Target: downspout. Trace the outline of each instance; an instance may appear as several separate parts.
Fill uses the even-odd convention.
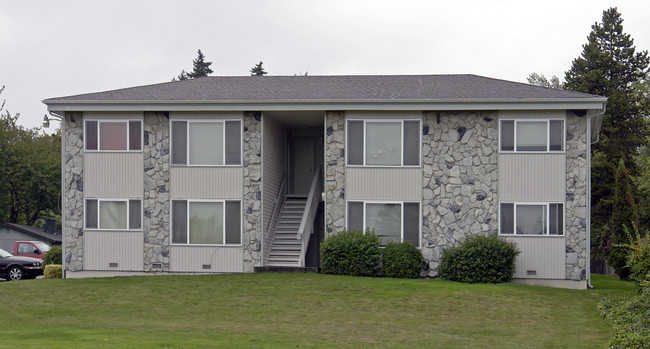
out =
[[[65,278],[66,274],[66,233],[65,235],[66,227],[65,202],[66,198],[65,185],[65,118],[65,111],[62,116],[55,113],[57,112],[49,111],[50,115],[61,120],[60,124],[61,132],[61,219],[62,227],[61,231],[62,237],[62,278]]]
[[[587,121],[587,135],[589,138],[589,142],[587,142],[587,201],[586,199],[587,208],[586,237],[587,235],[586,244],[586,257],[587,261],[586,265],[587,285],[588,288],[593,288],[591,281],[591,272],[590,268],[591,260],[591,146],[599,142],[600,128],[596,136],[596,141],[591,141],[592,137],[591,133],[593,132],[591,124],[591,119],[594,117],[600,117],[604,115],[606,111],[606,104],[604,103],[602,109],[594,114],[588,114]]]

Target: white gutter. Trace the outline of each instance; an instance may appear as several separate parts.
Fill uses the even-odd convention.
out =
[[[62,278],[65,278],[66,254],[66,235],[65,202],[66,198],[65,183],[65,119],[65,112],[63,115],[59,115],[54,111],[49,111],[50,115],[61,120],[60,124],[61,130],[61,217],[62,227],[61,231],[62,235]]]
[[[591,120],[595,117],[600,117],[601,119],[598,125],[602,124],[602,117],[605,113],[606,109],[606,104],[603,104],[602,109],[594,114],[588,114],[587,119],[587,134],[588,138],[587,147],[587,196],[586,203],[587,207],[586,228],[586,264],[587,288],[593,288],[591,281],[591,272],[590,268],[591,260],[591,182],[591,145],[596,144],[599,140],[600,126],[597,130],[596,140],[592,142],[592,125]]]

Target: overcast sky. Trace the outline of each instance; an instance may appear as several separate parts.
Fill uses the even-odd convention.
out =
[[[624,20],[624,30],[634,38],[637,50],[650,50],[650,1],[551,0],[541,1],[410,1],[353,0],[203,1],[134,0],[78,1],[18,1],[0,0],[0,86],[7,86],[0,98],[11,113],[21,113],[20,122],[27,127],[39,126],[46,111],[42,99],[169,81],[183,69],[190,70],[198,48],[202,50],[216,75],[248,75],[251,67],[261,60],[270,75],[292,75],[308,71],[309,75],[375,74],[445,74],[468,73],[521,82],[532,72],[561,77],[580,53],[593,24],[601,21],[603,10],[616,5]]]

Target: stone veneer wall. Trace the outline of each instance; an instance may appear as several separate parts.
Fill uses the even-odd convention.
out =
[[[143,202],[144,266],[144,271],[169,271],[170,221],[170,200],[169,193],[170,189],[169,120],[169,113],[147,112],[144,115],[144,198]],[[159,264],[160,267],[153,268],[153,264]]]
[[[423,193],[422,252],[428,265],[423,272],[424,276],[435,277],[443,248],[451,246],[471,235],[482,234],[497,234],[497,212],[498,202],[497,193],[498,129],[497,112],[425,112],[423,121],[422,150],[423,172]]]
[[[567,111],[566,126],[566,176],[567,184],[565,216],[566,268],[566,278],[573,280],[586,280],[586,257],[587,201],[587,116],[579,117]]]
[[[65,112],[65,205],[64,209],[65,213],[65,225],[64,229],[66,270],[73,271],[78,271],[83,269],[83,214],[84,209],[83,192],[83,155],[84,151],[83,130],[83,118],[82,113],[71,113]]]
[[[325,190],[326,196],[326,236],[330,234],[342,231],[345,227],[345,208],[346,210],[345,194],[345,116],[344,112],[327,112],[326,119],[326,138],[325,143],[326,151],[325,160],[326,164],[325,173],[326,186]]]
[[[261,113],[257,112],[244,112],[243,118],[244,130],[244,142],[243,157],[244,175],[243,184],[244,188],[242,209],[244,210],[243,234],[242,243],[244,250],[244,272],[252,272],[256,266],[261,266],[261,247],[263,235],[262,217],[261,212],[261,156],[262,132]]]

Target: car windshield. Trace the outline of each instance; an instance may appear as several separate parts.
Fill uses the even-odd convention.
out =
[[[0,249],[0,258],[4,258],[13,256],[12,254],[2,249]]]
[[[50,250],[50,246],[42,242],[33,242],[33,244],[37,246],[43,253],[45,253]]]

